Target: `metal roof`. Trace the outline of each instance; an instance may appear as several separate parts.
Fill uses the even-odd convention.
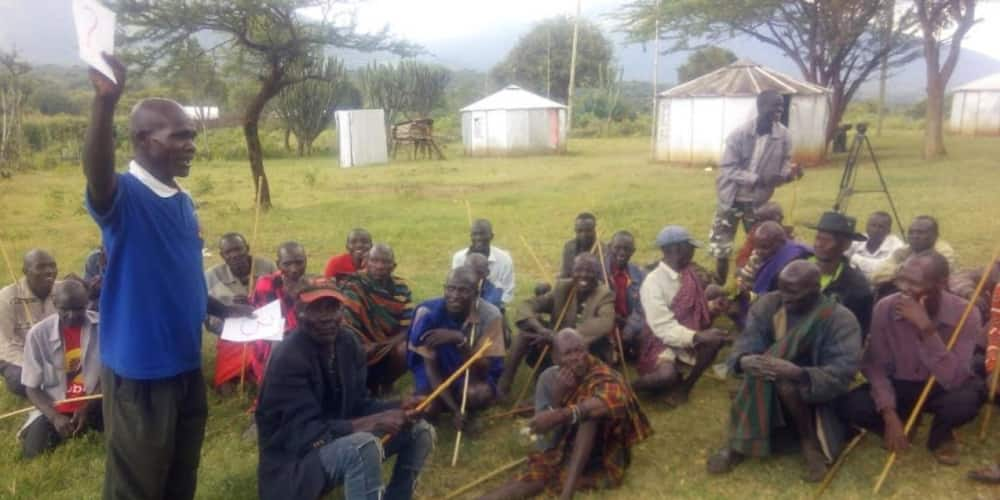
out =
[[[745,59],[741,59],[729,65],[702,76],[659,93],[659,97],[708,97],[731,96],[755,96],[765,90],[774,90],[782,94],[822,94],[830,91],[821,86],[793,78]]]
[[[982,91],[987,90],[1000,91],[1000,73],[996,73],[991,75],[972,81],[956,88],[952,91]]]
[[[565,109],[564,105],[529,92],[516,85],[510,85],[501,90],[461,109],[460,112],[473,111],[498,110],[535,109]]]

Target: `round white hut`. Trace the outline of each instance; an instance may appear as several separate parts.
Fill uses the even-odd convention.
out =
[[[773,89],[785,97],[785,115],[781,120],[788,128],[793,140],[793,161],[805,165],[816,164],[822,161],[825,154],[825,130],[829,114],[829,89],[796,79],[747,60],[739,60],[727,66],[662,92],[657,96],[657,134],[655,144],[655,158],[660,161],[688,164],[715,164],[720,160],[727,136],[735,128],[754,118],[756,114],[756,96],[764,90]]]
[[[566,138],[566,106],[527,91],[515,85],[510,85],[500,91],[461,109],[462,135],[466,155],[477,156],[498,156],[559,153],[564,151]]]
[[[1000,72],[971,82],[954,89],[949,127],[952,131],[965,135],[985,135],[1000,136]]]

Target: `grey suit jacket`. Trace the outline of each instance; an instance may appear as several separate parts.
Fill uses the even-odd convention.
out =
[[[760,157],[756,171],[749,170],[757,138],[755,118],[729,133],[719,168],[719,173],[716,183],[719,206],[726,209],[732,206],[741,185],[750,189],[754,206],[760,206],[771,198],[776,187],[786,182],[791,176],[790,162],[792,147],[791,137],[786,127],[779,123],[774,125]]]

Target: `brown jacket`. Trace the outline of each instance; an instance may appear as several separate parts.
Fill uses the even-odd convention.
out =
[[[531,318],[536,318],[542,323],[555,327],[555,323],[568,300],[570,301],[564,318],[558,328],[573,328],[584,338],[588,345],[605,338],[611,333],[614,327],[615,314],[614,305],[615,293],[604,284],[599,285],[582,304],[578,304],[576,294],[571,292],[575,288],[573,279],[560,279],[549,293],[524,301],[518,309],[516,320],[518,324]],[[543,321],[542,315],[548,315],[550,322]]]

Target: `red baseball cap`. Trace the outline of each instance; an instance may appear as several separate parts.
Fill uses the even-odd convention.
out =
[[[316,285],[305,288],[297,296],[298,301],[307,304],[325,298],[331,298],[342,304],[346,299],[343,294],[339,290],[328,284]]]

